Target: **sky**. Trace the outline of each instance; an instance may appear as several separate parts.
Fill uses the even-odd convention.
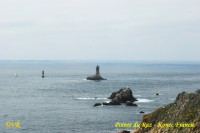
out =
[[[141,60],[154,61],[158,60],[163,61],[167,60],[192,61],[200,61],[200,0],[0,0],[0,60]]]

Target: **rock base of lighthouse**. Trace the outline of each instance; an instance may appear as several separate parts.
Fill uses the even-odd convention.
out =
[[[93,75],[88,77],[87,76],[87,80],[108,80],[103,78],[99,75]]]

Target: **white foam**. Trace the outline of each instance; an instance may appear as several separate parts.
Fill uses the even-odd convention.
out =
[[[95,98],[76,98],[74,99],[81,100],[104,100],[108,98],[97,98],[93,97]]]
[[[139,100],[135,102],[144,103],[152,102],[154,100],[146,99],[136,99]]]

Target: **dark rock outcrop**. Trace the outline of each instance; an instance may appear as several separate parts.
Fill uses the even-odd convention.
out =
[[[132,102],[138,101],[137,100],[134,96],[133,98],[132,91],[130,88],[121,88],[119,91],[115,92],[114,91],[108,99],[111,99],[111,101],[107,103],[103,102],[105,103],[102,103],[102,105],[121,105],[122,103],[126,103],[127,106],[138,106]],[[96,103],[94,106],[101,105],[98,103]]]
[[[134,102],[138,100],[134,97],[133,98],[132,91],[130,88],[121,88],[119,91],[115,92],[112,93],[110,97],[108,97],[108,99],[112,99],[111,100],[116,102],[119,103],[126,103],[127,101]]]
[[[108,80],[103,78],[99,75],[93,75],[88,77],[87,76],[87,80]]]
[[[101,106],[103,104],[101,103],[97,103],[92,106]]]
[[[199,90],[195,92],[197,93],[189,93],[183,92],[179,94],[176,98],[175,102],[174,102],[163,107],[159,108],[153,112],[152,113],[143,115],[143,117],[141,121],[141,126],[143,122],[144,123],[151,123],[152,125],[153,126],[147,128],[141,127],[140,127],[135,131],[131,131],[131,133],[155,133],[153,132],[160,133],[164,133],[162,132],[169,133],[199,133],[200,131],[200,90]]]
[[[138,112],[141,113],[141,114],[146,112],[143,111]]]
[[[130,101],[127,101],[126,104],[128,106],[138,106],[138,105]]]
[[[130,133],[130,131],[124,130],[122,131],[117,132],[119,133]]]

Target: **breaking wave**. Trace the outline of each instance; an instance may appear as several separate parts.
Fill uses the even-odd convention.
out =
[[[102,98],[94,97],[92,98],[76,98],[74,99],[81,100],[104,100],[108,98]]]
[[[152,102],[154,100],[146,99],[137,99],[138,101],[136,102],[141,103],[145,103]]]

